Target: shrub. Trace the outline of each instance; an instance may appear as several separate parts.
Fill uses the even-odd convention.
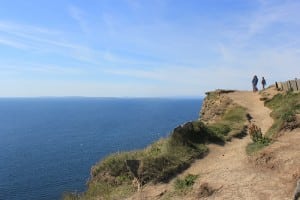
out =
[[[260,128],[258,128],[255,124],[251,124],[249,128],[249,134],[253,142],[257,142],[263,138],[263,136]]]
[[[248,154],[252,154],[252,153],[256,152],[266,146],[268,146],[271,141],[272,140],[267,137],[263,136],[263,135],[260,128],[258,128],[255,124],[251,124],[249,127],[249,134],[253,142],[253,143],[248,144],[248,147],[247,145],[246,150]]]
[[[223,141],[229,140],[233,137],[238,137],[240,138],[244,136],[246,132],[245,129],[246,129],[245,124],[247,120],[247,116],[246,109],[240,106],[233,106],[225,112],[220,121],[216,122],[217,123],[210,124],[207,126],[209,130],[212,137],[212,138],[216,138]]]
[[[220,123],[217,123],[213,124],[207,127],[209,128],[209,129],[217,135],[227,136],[228,134],[231,130],[230,126],[228,124]]]
[[[110,155],[92,167],[91,174],[91,179],[88,184],[88,188],[86,192],[80,195],[81,199],[92,199],[101,195],[104,199],[121,199],[134,191],[132,184],[135,175],[131,174],[128,169],[126,163],[127,160],[138,160],[139,165],[137,170],[139,182],[143,184],[151,182],[166,182],[189,166],[195,159],[200,158],[205,155],[208,150],[205,144],[210,142],[221,143],[223,144],[227,135],[233,130],[240,130],[246,118],[245,110],[240,107],[233,107],[231,110],[225,113],[226,122],[208,126],[199,121],[189,122],[174,129],[168,138],[160,140],[150,145],[146,149],[137,151],[117,153]],[[177,182],[187,186],[194,183],[195,176],[188,176],[181,182]]]
[[[245,108],[244,108],[240,106],[236,106],[232,108],[227,111],[224,115],[222,119],[226,121],[229,121],[233,123],[236,122],[240,123],[241,122],[246,119],[246,113]]]
[[[187,191],[194,185],[195,181],[198,177],[198,175],[196,175],[188,174],[185,178],[181,179],[177,178],[174,185],[175,189],[176,190],[182,194],[183,194]]]
[[[130,174],[127,169],[125,162],[127,160],[131,160],[138,159],[143,155],[143,151],[133,151],[129,152],[125,152],[117,153],[110,155],[94,166],[92,167],[91,172],[91,178],[94,179],[103,178],[104,174],[104,171],[106,176],[115,177],[122,176],[127,175],[125,176],[130,176]]]
[[[278,94],[276,95],[270,100],[265,101],[265,105],[271,109],[272,109],[271,116],[274,120],[272,127],[268,130],[267,135],[271,137],[276,136],[280,131],[285,129],[290,130],[300,127],[300,122],[298,121],[297,120],[296,115],[300,113],[300,93],[295,93],[289,92],[286,94]]]
[[[287,111],[281,115],[281,119],[285,122],[292,122],[296,120],[295,110],[289,110]]]
[[[83,197],[96,197],[100,195],[106,199],[110,199],[114,196],[120,197],[133,191],[132,188],[133,173],[132,175],[127,168],[126,160],[139,160],[140,164],[138,168],[138,178],[141,184],[145,184],[149,182],[166,182],[189,166],[194,160],[203,156],[209,149],[204,144],[213,136],[210,136],[206,126],[201,122],[197,121],[187,123],[174,129],[170,136],[166,139],[162,139],[143,150],[128,152],[117,153],[110,155],[91,168],[91,180],[89,183],[87,192],[84,193]],[[119,194],[115,193],[120,190]]]
[[[248,144],[246,148],[246,151],[248,155],[255,154],[253,153],[257,152],[270,144],[266,143],[254,142],[249,144]]]

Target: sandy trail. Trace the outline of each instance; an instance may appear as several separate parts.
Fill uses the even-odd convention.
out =
[[[273,123],[273,119],[270,116],[271,111],[269,108],[265,107],[263,101],[259,101],[261,96],[257,93],[255,93],[247,91],[239,91],[241,92],[236,92],[227,94],[230,98],[234,100],[234,102],[246,108],[247,108],[248,113],[253,117],[252,123],[253,121],[257,126],[261,128],[263,135],[270,128]]]
[[[206,182],[214,188],[221,188],[215,194],[207,199],[260,199],[260,195],[253,192],[253,183],[255,179],[259,179],[256,173],[250,169],[246,152],[246,145],[251,142],[249,135],[242,139],[233,139],[232,142],[227,143],[224,147],[213,144],[209,145],[210,153],[203,159],[199,160],[183,173],[186,174],[200,174],[201,177],[199,182],[195,185],[195,189],[201,184]],[[259,101],[260,95],[256,93],[244,91],[235,92],[227,94],[234,102],[246,108],[248,112],[252,117],[255,124],[262,129],[263,134],[271,127],[273,120],[270,116],[271,110],[265,107],[262,101]]]
[[[294,181],[292,176],[296,176],[298,172],[300,177],[300,162],[293,160],[299,160],[300,145],[298,145],[300,138],[300,134],[292,134],[287,137],[280,139],[274,144],[264,150],[266,157],[261,158],[262,164],[257,167],[255,163],[246,155],[246,147],[251,141],[249,136],[239,139],[234,139],[223,146],[212,144],[209,145],[210,152],[206,157],[195,162],[190,168],[183,172],[180,176],[188,174],[196,174],[200,175],[193,187],[193,192],[185,197],[178,197],[178,199],[248,199],[254,200],[258,199],[265,200],[280,200],[291,199],[294,186]],[[238,91],[236,92],[227,94],[234,102],[246,108],[249,114],[253,117],[253,121],[257,126],[261,128],[264,134],[271,126],[274,120],[270,117],[270,109],[264,107],[263,102],[259,100],[260,94],[246,91]],[[163,184],[156,186],[151,186],[144,188],[142,192],[130,199],[160,199],[163,193],[169,190],[174,186],[172,181],[168,184]],[[199,188],[203,183],[207,183],[212,188],[216,190],[210,197],[199,197]],[[284,147],[286,152],[290,151],[288,155],[282,151]],[[294,145],[290,145],[292,140]],[[299,130],[294,131],[299,133]]]
[[[279,138],[277,142],[265,149],[262,153],[260,158],[251,162],[245,151],[247,145],[250,141],[249,135],[242,139],[236,139],[222,147],[215,145],[209,145],[210,151],[207,157],[198,161],[184,173],[200,174],[199,182],[193,187],[196,192],[202,183],[207,183],[213,188],[217,189],[213,195],[202,199],[245,199],[278,200],[291,199],[294,186],[293,176],[299,175],[299,164],[298,160],[300,148],[298,144],[300,138],[299,134],[291,134],[286,137]],[[271,110],[265,107],[262,101],[259,100],[260,96],[258,93],[240,91],[227,94],[236,103],[246,108],[248,112],[253,118],[252,122],[262,129],[263,134],[273,125],[273,120],[270,116]],[[185,199],[200,199],[191,194],[191,197]],[[299,129],[293,132],[299,133]]]

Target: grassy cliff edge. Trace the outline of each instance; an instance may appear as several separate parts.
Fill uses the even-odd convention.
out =
[[[201,112],[203,118],[178,126],[171,132],[169,137],[160,139],[159,141],[155,142],[144,149],[135,151],[116,153],[108,156],[92,167],[91,171],[91,175],[86,192],[80,194],[76,193],[66,193],[63,199],[124,199],[137,191],[136,180],[142,185],[152,183],[167,182],[178,174],[189,167],[195,160],[205,156],[208,152],[208,148],[205,144],[212,143],[222,145],[233,137],[242,137],[246,132],[246,127],[245,125],[247,121],[245,108],[237,105],[221,94],[233,91],[218,90],[216,91],[207,93],[207,97],[205,98]],[[137,165],[135,174],[131,172],[126,161],[136,161]]]

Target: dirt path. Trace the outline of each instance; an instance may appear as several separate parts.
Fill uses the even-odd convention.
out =
[[[300,161],[296,165],[294,160],[300,160],[296,158],[299,156],[300,148],[298,144],[300,140],[300,134],[295,134],[279,141],[265,150],[260,156],[256,157],[251,160],[247,155],[245,149],[250,140],[249,135],[241,139],[235,139],[223,146],[214,145],[214,144],[209,145],[210,153],[204,158],[197,161],[188,169],[179,176],[190,174],[196,174],[200,175],[193,187],[193,191],[188,195],[184,197],[172,197],[171,199],[243,199],[280,200],[291,199],[292,192],[294,187],[294,182],[295,176],[300,176]],[[272,124],[273,120],[270,116],[270,110],[264,106],[262,101],[259,100],[260,95],[256,93],[243,91],[226,94],[236,102],[247,109],[249,113],[253,118],[253,122],[265,133]],[[162,184],[158,186],[148,186],[139,194],[130,199],[161,199],[166,191],[172,190],[172,181],[168,184]],[[205,197],[201,193],[204,184],[214,191],[212,195]],[[282,148],[285,148],[287,152],[290,150],[289,154],[282,152]],[[290,146],[290,140],[294,141],[294,146]]]
[[[255,93],[247,91],[241,91],[237,92],[226,94],[238,104],[246,108],[247,108],[249,114],[253,117],[253,121],[257,126],[261,128],[263,133],[267,133],[265,132],[270,128],[273,123],[273,119],[270,116],[271,111],[269,108],[265,107],[263,101],[259,101],[261,96],[257,93]]]
[[[206,183],[211,187],[215,189],[218,189],[216,193],[208,198],[206,199],[260,199],[260,195],[253,192],[253,188],[252,184],[256,178],[257,180],[256,173],[249,168],[248,157],[245,151],[247,144],[251,142],[249,136],[242,139],[235,139],[223,146],[213,145],[209,145],[210,152],[208,156],[192,165],[192,167],[185,171],[184,174],[200,174],[201,178],[197,184],[193,187],[199,188],[201,184]],[[246,108],[249,114],[253,117],[252,121],[260,127],[264,133],[270,128],[273,122],[272,118],[270,116],[270,110],[264,106],[263,102],[259,100],[260,96],[259,94],[251,92],[242,91],[226,94],[236,103]]]

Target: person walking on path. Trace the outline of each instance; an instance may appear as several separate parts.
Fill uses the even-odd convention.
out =
[[[265,81],[264,77],[262,77],[262,81],[261,82],[263,90],[265,89],[266,83],[266,79]]]
[[[258,80],[258,79],[256,75],[255,74],[252,80],[253,92],[259,91],[258,90],[257,86]]]

